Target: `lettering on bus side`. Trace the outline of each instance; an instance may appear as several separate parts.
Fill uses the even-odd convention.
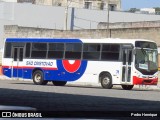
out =
[[[31,65],[44,66],[53,66],[53,62],[48,62],[36,61],[32,62],[34,61],[26,61],[26,65]]]
[[[26,65],[33,65],[33,61],[26,61]]]

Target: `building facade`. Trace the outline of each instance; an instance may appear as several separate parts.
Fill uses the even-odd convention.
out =
[[[93,9],[98,9],[103,10],[108,8],[108,4],[110,9],[110,10],[114,11],[116,10],[120,10],[121,8],[121,0],[53,0],[52,3],[52,4],[57,5],[67,6],[72,7],[80,8]]]
[[[40,5],[48,5],[55,6],[72,7],[79,8],[92,9],[105,10],[109,8],[112,11],[117,11],[121,10],[121,0],[0,0],[6,2],[11,2],[26,3],[30,3]]]

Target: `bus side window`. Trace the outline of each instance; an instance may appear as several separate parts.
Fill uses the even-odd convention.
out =
[[[64,43],[49,43],[48,57],[48,58],[52,58],[63,59],[64,51]]]
[[[11,58],[11,54],[12,44],[10,43],[6,43],[5,46],[5,50],[4,57],[7,58]]]
[[[67,59],[81,59],[82,48],[82,44],[80,43],[66,43],[65,57]]]
[[[31,47],[31,43],[26,43],[26,46],[25,51],[26,49],[25,53],[25,57],[28,58],[30,57]]]
[[[116,44],[103,44],[101,56],[101,60],[109,60],[118,61],[119,60],[120,50],[120,45]]]
[[[100,44],[84,44],[83,49],[83,59],[97,60],[101,59],[100,58]]]
[[[31,57],[34,58],[46,58],[47,50],[47,43],[32,43],[32,52]]]
[[[131,65],[132,59],[132,50],[129,50],[129,53],[128,64]]]

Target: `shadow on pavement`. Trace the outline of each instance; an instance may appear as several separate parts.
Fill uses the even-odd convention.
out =
[[[79,115],[84,117],[86,114],[86,117],[93,118],[97,116],[98,117],[106,117],[110,115],[115,117],[116,115],[120,116],[124,116],[123,110],[127,112],[125,113],[130,116],[131,112],[141,111],[141,112],[145,111],[146,112],[156,112],[160,110],[160,102],[158,101],[150,101],[144,100],[128,99],[109,97],[92,96],[86,95],[82,95],[66,94],[51,92],[42,92],[36,91],[22,90],[10,89],[0,88],[0,104],[3,105],[24,106],[32,107],[37,109],[38,111],[42,111],[46,114],[47,113],[51,115],[55,115],[54,113],[58,114],[59,116],[68,115],[75,117]]]

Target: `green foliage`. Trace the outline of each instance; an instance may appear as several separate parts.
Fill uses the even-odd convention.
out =
[[[137,11],[141,11],[139,9],[135,8],[130,8],[129,12],[135,13]]]

